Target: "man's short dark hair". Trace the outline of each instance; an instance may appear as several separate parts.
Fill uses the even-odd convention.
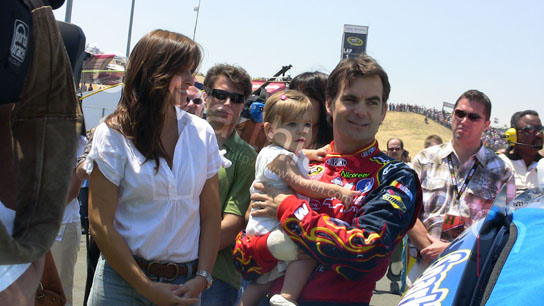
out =
[[[486,116],[486,120],[490,120],[491,108],[491,102],[489,98],[489,97],[479,90],[472,89],[463,93],[457,100],[455,104],[454,109],[456,108],[458,104],[461,99],[465,98],[470,101],[476,102],[482,104],[484,107],[484,115]]]
[[[209,69],[204,80],[204,87],[207,89],[213,89],[214,85],[221,75],[228,79],[234,84],[235,88],[243,92],[245,100],[247,100],[251,94],[252,90],[251,78],[247,72],[242,68],[238,66],[231,65],[225,64],[219,64]]]
[[[526,111],[521,111],[514,113],[511,119],[511,127],[512,127],[517,129],[519,125],[519,122],[521,118],[527,115],[531,115],[539,117],[539,113],[533,110],[524,110]]]
[[[358,57],[343,59],[336,67],[329,76],[326,89],[326,96],[335,100],[341,90],[351,85],[351,84],[356,78],[373,77],[378,76],[383,84],[382,100],[383,106],[387,102],[391,89],[387,74],[375,59],[365,54]]]

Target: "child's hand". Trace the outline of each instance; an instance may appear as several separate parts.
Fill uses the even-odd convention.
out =
[[[314,161],[323,161],[323,159],[326,155],[327,153],[325,149],[323,148],[319,148],[321,149],[304,149],[303,152],[308,159]]]
[[[350,205],[354,198],[355,198],[361,194],[361,191],[353,190],[349,190],[345,188],[340,188],[342,189],[340,194],[337,197],[344,205],[347,211],[348,208],[349,210]]]

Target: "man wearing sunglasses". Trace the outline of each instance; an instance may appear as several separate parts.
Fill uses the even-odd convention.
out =
[[[391,257],[389,264],[388,270],[386,276],[391,282],[390,287],[392,293],[397,294],[401,294],[401,288],[398,283],[401,281],[401,273],[404,265],[403,263],[404,259],[402,249],[403,251],[403,242],[401,242],[395,249]],[[387,150],[386,154],[392,158],[400,161],[407,162],[403,159],[403,155],[405,155],[404,145],[402,140],[397,138],[391,138],[386,142]]]
[[[202,118],[204,114],[203,109],[204,111],[204,96],[203,92],[194,86],[190,86],[187,91],[186,103],[181,108],[187,112],[195,115]]]
[[[219,251],[212,274],[213,280],[212,286],[202,293],[201,305],[233,305],[236,301],[242,278],[234,266],[231,247],[237,234],[242,230],[245,224],[244,217],[249,204],[249,189],[254,179],[254,166],[257,153],[249,144],[242,140],[235,129],[244,106],[244,101],[250,96],[252,87],[250,77],[244,69],[230,65],[221,64],[213,67],[207,72],[204,82],[204,87],[207,95],[206,100],[207,119],[214,129],[220,149],[227,151],[224,155],[232,164],[226,168],[222,167],[218,173],[222,216],[220,244]]]
[[[543,127],[541,121],[537,112],[533,110],[526,110],[524,111],[515,113],[512,117],[512,126],[516,131],[517,140],[510,144],[514,145],[513,149],[502,154],[498,155],[513,172],[515,180],[516,190],[517,195],[527,190],[538,186],[538,177],[536,168],[538,162],[542,156],[538,153],[543,147]]]
[[[408,233],[410,240],[420,252],[421,258],[409,273],[409,284],[416,279],[428,264],[438,257],[451,241],[474,222],[486,216],[493,203],[496,195],[504,184],[509,183],[509,198],[513,198],[515,188],[510,178],[512,172],[496,154],[484,146],[481,140],[482,134],[490,125],[491,102],[485,94],[477,90],[468,90],[457,99],[452,116],[452,140],[447,143],[427,148],[416,155],[412,163],[414,170],[418,173],[423,191],[423,208],[420,218],[412,230]],[[411,254],[416,254],[415,249]]]
[[[386,144],[387,148],[387,154],[388,156],[400,161],[403,161],[402,157],[404,152],[403,143],[401,139],[396,138],[392,138],[388,140]]]

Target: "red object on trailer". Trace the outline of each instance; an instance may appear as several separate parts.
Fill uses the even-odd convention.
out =
[[[283,82],[279,81],[280,82],[270,82],[265,88],[268,95],[270,95],[278,91],[287,89],[286,84],[287,83]],[[252,81],[252,89],[253,91],[257,90],[260,86],[264,84],[266,82],[263,80],[259,81]]]

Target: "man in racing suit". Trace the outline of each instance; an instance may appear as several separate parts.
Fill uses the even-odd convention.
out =
[[[390,86],[387,75],[374,59],[366,55],[342,60],[329,77],[327,87],[327,109],[333,119],[334,141],[327,147],[327,154],[322,161],[311,166],[309,175],[311,179],[338,184],[350,189],[359,190],[363,193],[347,208],[334,198],[306,201],[264,186],[267,194],[252,194],[252,205],[258,209],[253,215],[272,215],[278,218],[284,231],[303,251],[319,263],[298,299],[299,305],[368,305],[377,281],[385,274],[391,253],[413,224],[421,208],[421,190],[417,175],[403,163],[393,160],[379,150],[375,137],[379,126],[385,117]],[[267,246],[267,235],[249,238],[243,232],[238,235],[234,251],[235,263],[246,279],[254,280],[275,266],[277,259],[272,256]],[[281,277],[276,282],[271,292],[276,293],[281,287]],[[256,188],[264,188],[259,183]]]

